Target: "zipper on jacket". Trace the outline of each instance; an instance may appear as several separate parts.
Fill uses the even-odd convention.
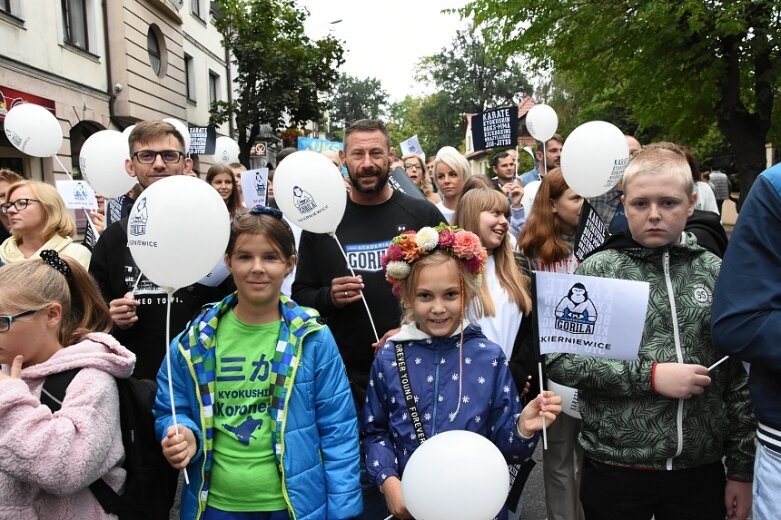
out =
[[[432,437],[437,434],[437,414],[439,398],[439,385],[440,363],[441,359],[439,345],[435,346],[435,365],[434,384],[433,407],[432,419],[431,436]]]
[[[675,346],[676,350],[676,356],[678,363],[683,363],[683,355],[681,347],[675,300],[672,282],[670,274],[670,254],[669,249],[666,249],[663,255],[663,264],[664,272],[671,312]],[[673,459],[681,455],[683,448],[683,414],[684,398],[679,398],[678,403],[676,418],[677,448],[676,453],[666,461],[666,470],[673,470]]]

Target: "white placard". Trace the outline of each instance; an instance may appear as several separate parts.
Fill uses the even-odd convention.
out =
[[[410,154],[415,154],[421,157],[425,162],[425,154],[420,143],[417,135],[415,135],[400,143],[401,153],[402,151],[402,156]]]
[[[594,357],[633,361],[637,359],[645,323],[648,303],[649,284],[645,282],[555,273],[536,272],[536,300],[538,312],[538,322],[540,353],[570,353]]]
[[[248,208],[252,208],[258,204],[266,206],[267,202],[268,174],[268,168],[259,168],[261,169],[250,170],[242,172],[241,177],[241,183],[244,200],[244,206]]]
[[[86,181],[80,180],[63,180],[61,181],[56,181],[56,187],[58,192],[62,198],[67,208],[72,209],[84,209],[98,211],[98,205],[95,193],[92,187]]]
[[[579,410],[579,397],[578,390],[574,388],[558,384],[548,378],[547,385],[547,390],[551,391],[562,398],[562,412],[576,419],[582,419]]]
[[[225,259],[221,259],[211,272],[197,282],[208,287],[215,287],[219,285],[227,278],[230,273],[224,260]]]

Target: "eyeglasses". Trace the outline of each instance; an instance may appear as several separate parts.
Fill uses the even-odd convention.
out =
[[[20,313],[13,315],[0,315],[0,333],[9,331],[11,327],[13,321],[25,316],[31,315],[39,311],[41,309],[32,310],[24,311]]]
[[[3,203],[0,207],[0,211],[3,214],[7,214],[9,209],[13,206],[17,211],[21,211],[27,208],[30,202],[41,202],[36,199],[26,198],[22,198],[15,201]]]
[[[142,150],[132,153],[130,158],[135,158],[140,164],[150,164],[154,163],[158,154],[162,159],[165,164],[177,164],[185,154],[183,152],[175,150],[164,150],[160,151],[148,150]]]
[[[416,164],[405,164],[404,167],[405,170],[422,170],[422,168],[420,165]]]

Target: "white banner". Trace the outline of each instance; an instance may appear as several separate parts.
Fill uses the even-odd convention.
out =
[[[646,317],[648,303],[649,283],[643,282],[556,273],[536,272],[536,300],[538,312],[538,322],[540,353],[570,353],[588,356],[632,361],[637,359]]]
[[[579,399],[578,390],[574,388],[558,384],[548,378],[546,389],[553,392],[562,398],[562,412],[576,419],[582,419],[579,410]]]
[[[250,209],[259,204],[266,207],[267,201],[268,173],[268,168],[259,168],[261,169],[250,170],[242,172],[241,177],[241,183],[244,200],[244,206]]]
[[[56,181],[56,188],[63,200],[67,208],[72,209],[84,209],[97,211],[98,205],[94,190],[86,181],[80,180],[64,180],[60,181]]]

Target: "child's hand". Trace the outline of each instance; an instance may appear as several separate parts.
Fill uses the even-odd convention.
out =
[[[525,397],[528,393],[530,391],[531,385],[532,376],[530,374],[528,377],[527,375],[527,380],[520,394],[521,397]]]
[[[546,427],[552,424],[561,411],[561,397],[556,395],[550,391],[545,391],[534,399],[528,402],[523,409],[518,421],[519,431],[525,437],[530,437],[536,432],[542,430],[544,418]]]
[[[396,476],[390,476],[381,484],[381,490],[385,496],[387,507],[394,517],[402,519],[411,519],[412,517],[406,508],[403,499],[401,481]]]
[[[166,437],[161,442],[164,456],[172,467],[176,469],[181,469],[186,467],[196,452],[197,445],[194,433],[188,428],[180,425],[178,428],[178,435],[174,426],[169,426]]]
[[[1,372],[0,373],[0,380],[7,379],[21,379],[21,373],[23,361],[23,356],[17,354],[13,360],[10,371],[10,375],[7,375]]]
[[[687,399],[704,392],[704,388],[712,382],[707,368],[701,365],[677,363],[656,363],[652,378],[652,390],[661,395],[672,398],[682,398]]]

